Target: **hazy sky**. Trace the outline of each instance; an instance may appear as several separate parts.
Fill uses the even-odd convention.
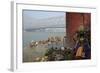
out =
[[[47,26],[51,25],[55,25],[56,22],[58,25],[61,25],[61,23],[64,24],[65,20],[65,12],[55,12],[45,11],[41,11],[27,10],[23,10],[23,24],[25,29],[28,28],[30,28],[44,25],[49,25]],[[50,22],[49,23],[49,21],[50,21]]]

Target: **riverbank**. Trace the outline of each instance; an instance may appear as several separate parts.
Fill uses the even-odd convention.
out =
[[[63,38],[59,37],[55,36],[57,37],[50,37],[46,40],[34,41],[32,40],[29,44],[29,45],[24,48],[23,51],[23,62],[31,62],[35,61],[39,58],[44,57],[47,52],[47,50],[52,49],[50,48],[57,49],[61,49],[62,46],[63,48]]]
[[[29,46],[24,48],[23,51],[23,62],[32,62],[36,61],[36,58],[41,57],[43,57],[44,56],[46,51],[48,48],[45,47],[45,45],[39,45],[36,47],[30,48]]]

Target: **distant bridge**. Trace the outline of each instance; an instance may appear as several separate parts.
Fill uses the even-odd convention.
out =
[[[57,26],[55,27],[39,27],[35,28],[25,29],[27,31],[33,31],[40,30],[44,30],[48,28],[66,28],[64,26],[62,27]]]

